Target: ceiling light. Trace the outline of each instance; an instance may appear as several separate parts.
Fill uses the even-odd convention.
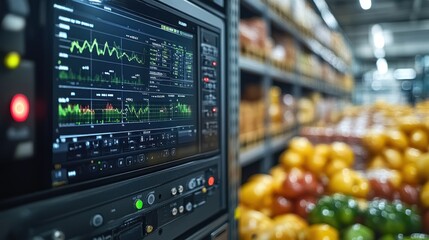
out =
[[[359,0],[361,7],[363,10],[369,10],[371,8],[372,4],[371,0]]]
[[[379,58],[376,63],[377,69],[377,71],[381,74],[386,74],[388,71],[388,64],[386,60],[387,59],[381,58]]]
[[[396,69],[393,74],[394,78],[398,80],[406,80],[415,79],[416,77],[416,71],[412,68],[404,68],[400,69]]]
[[[373,25],[371,29],[371,33],[373,41],[374,46],[377,48],[384,48],[385,44],[385,42],[383,30],[380,25],[376,24],[377,25]]]

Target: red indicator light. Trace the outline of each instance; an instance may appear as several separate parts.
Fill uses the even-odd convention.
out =
[[[217,112],[217,108],[215,106],[213,109],[212,107],[212,112]]]
[[[29,113],[29,101],[27,97],[25,95],[21,94],[16,94],[12,99],[10,106],[10,109],[11,115],[14,121],[19,122],[23,122],[27,120]]]
[[[205,82],[209,82],[209,78],[208,77],[204,77],[203,80]]]
[[[213,61],[212,64],[213,66],[217,66],[217,62],[215,61]]]
[[[213,186],[215,182],[215,178],[212,176],[208,178],[208,184],[209,186]]]

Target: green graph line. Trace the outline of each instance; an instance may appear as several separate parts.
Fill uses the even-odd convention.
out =
[[[149,119],[150,114],[150,110],[149,106],[143,107],[137,109],[134,105],[129,104],[127,107],[128,108],[127,115],[127,121],[130,122],[148,121]]]
[[[114,107],[112,105],[108,103],[105,109],[102,109],[102,118],[101,123],[117,123],[121,122],[122,116],[122,111],[116,108],[112,108]]]
[[[186,118],[191,117],[192,113],[191,109],[189,105],[180,103],[167,105],[161,104],[157,105],[137,106],[133,104],[125,104],[125,109],[114,108],[111,103],[107,103],[105,107],[101,109],[92,109],[88,106],[84,106],[77,104],[68,104],[65,108],[61,104],[58,106],[59,116],[59,122],[62,124],[76,124],[74,125],[91,124],[118,123],[125,122],[131,123],[132,122],[145,122],[161,120],[173,120],[177,118]]]
[[[89,76],[83,76],[80,70],[79,73],[75,73],[71,70],[68,71],[60,71],[59,74],[59,79],[62,80],[70,80],[82,82],[103,83],[107,83],[114,84],[118,85],[122,83],[129,84],[137,84],[141,85],[142,84],[141,77],[137,77],[133,80],[122,79],[115,74],[107,75],[101,75],[97,74],[92,78]]]
[[[94,110],[90,109],[89,106],[83,107],[78,104],[74,105],[68,105],[64,109],[60,104],[58,110],[60,123],[66,124],[67,123],[73,123],[77,125],[85,124],[89,124],[93,122],[95,114]]]
[[[185,104],[177,103],[176,110],[177,108],[178,113],[182,115],[183,116],[190,116],[192,113],[192,111],[189,105]]]
[[[110,56],[115,55],[117,59],[121,59],[125,57],[129,62],[134,61],[140,64],[144,64],[144,59],[140,58],[139,58],[137,54],[133,53],[130,55],[125,52],[123,52],[114,42],[114,46],[112,47],[109,46],[108,42],[105,42],[102,48],[100,48],[96,38],[95,37],[91,44],[90,42],[86,40],[82,43],[76,40],[77,41],[72,41],[70,47],[70,52],[73,53],[77,48],[77,51],[81,54],[87,49],[91,54],[95,48],[95,52],[98,56],[102,55],[103,56],[107,54]]]

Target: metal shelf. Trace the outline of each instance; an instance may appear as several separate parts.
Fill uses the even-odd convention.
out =
[[[262,157],[265,153],[266,149],[265,142],[262,142],[261,144],[255,147],[245,151],[240,151],[239,154],[239,162],[242,167],[245,166],[246,166],[262,158]]]
[[[349,72],[349,68],[345,62],[340,58],[334,54],[332,50],[326,47],[318,41],[318,40],[306,37],[293,26],[292,23],[286,21],[279,16],[270,8],[259,0],[242,0],[241,2],[252,9],[262,14],[266,13],[268,19],[271,20],[276,27],[290,34],[302,44],[304,45],[314,53],[320,57],[326,62],[340,72],[344,73]]]
[[[293,84],[310,89],[334,96],[341,97],[347,96],[349,94],[347,92],[332,84],[327,83],[319,79],[316,79],[304,76],[291,72],[286,72],[279,69],[269,64],[264,63],[244,56],[240,56],[239,61],[239,65],[241,70],[251,73],[257,74],[262,76],[265,75],[270,77],[276,81],[286,83]]]
[[[262,158],[268,154],[266,153],[271,153],[279,151],[286,148],[287,144],[291,138],[297,135],[297,131],[291,130],[290,131],[280,136],[274,137],[269,137],[259,145],[255,147],[245,151],[240,151],[239,156],[239,162],[242,167],[246,166],[259,160],[264,159]]]
[[[240,69],[250,73],[259,74],[257,75],[262,75],[266,74],[266,64],[256,60],[240,55],[239,60],[239,65]]]

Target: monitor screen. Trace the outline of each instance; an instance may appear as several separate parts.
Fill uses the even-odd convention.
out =
[[[53,5],[54,26],[53,51],[53,129],[52,152],[52,186],[59,186],[98,178],[166,163],[200,153],[198,125],[197,46],[197,28],[189,23],[181,24],[179,17],[158,15],[154,9],[140,10],[136,14],[119,7],[91,4],[92,1],[65,1],[64,5],[59,2]],[[156,19],[149,16],[157,14]]]

